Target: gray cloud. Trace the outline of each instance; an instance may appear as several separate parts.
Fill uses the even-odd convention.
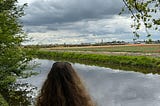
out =
[[[100,41],[103,39],[104,43],[105,41],[122,40],[131,41],[133,38],[132,31],[130,27],[130,25],[132,22],[130,18],[128,13],[122,16],[118,16],[117,14],[119,13],[121,9],[124,4],[123,4],[122,0],[34,0],[34,2],[30,3],[26,10],[26,16],[23,17],[22,20],[24,24],[24,28],[27,33],[28,33],[29,37],[29,38],[33,38],[32,41],[28,42],[30,44],[37,44],[41,43],[45,44],[64,43],[78,43],[91,42],[91,43]],[[154,32],[153,33],[153,34],[157,36],[154,36],[154,40],[159,38],[158,33]],[[142,30],[141,34],[145,35],[145,31],[142,27],[141,32]],[[141,39],[147,39],[144,37],[146,36],[142,36]]]
[[[62,23],[48,24],[47,24],[39,26],[26,26],[25,28],[27,31],[32,33],[37,32],[45,33],[51,31],[62,31],[66,30],[71,32],[80,33],[80,35],[86,35],[88,34],[99,35],[97,36],[102,35],[110,34],[121,33],[129,33],[132,31],[128,29],[130,28],[129,24],[129,19],[123,18],[118,18],[120,17],[115,15],[112,19],[106,19],[86,20],[88,21],[84,20],[75,22]]]
[[[32,25],[37,25],[52,24],[59,23],[72,22],[79,21],[85,19],[96,19],[102,18],[106,16],[112,16],[113,14],[117,14],[119,13],[121,9],[123,4],[121,0],[46,0],[48,1],[42,0],[38,0],[30,4],[26,10],[26,16],[21,20],[25,23],[23,24]]]

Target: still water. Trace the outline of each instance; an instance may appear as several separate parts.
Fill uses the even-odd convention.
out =
[[[85,85],[93,99],[97,102],[98,106],[160,106],[160,75],[145,74],[134,72],[130,72],[118,70],[115,70],[108,68],[93,66],[86,65],[77,63],[72,63],[72,65],[78,73],[83,81]],[[40,89],[54,61],[48,60],[44,60],[36,59],[35,61],[42,64],[38,66],[40,67],[34,68],[34,71],[41,73],[36,76],[33,76],[29,78],[22,80],[22,82],[27,82],[33,85],[38,87]]]

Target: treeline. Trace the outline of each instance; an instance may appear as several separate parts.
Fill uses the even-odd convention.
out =
[[[97,43],[93,43],[92,45],[92,43],[88,43],[74,44],[65,44],[67,43],[61,44],[47,44],[45,45],[46,44],[40,45],[36,44],[38,45],[23,45],[24,48],[44,48],[59,47],[77,47],[92,46],[100,46],[115,45],[119,45],[134,44],[160,44],[160,40],[156,40],[154,41],[150,39],[151,40],[137,41],[132,42],[118,41],[104,42],[102,41]]]
[[[156,73],[160,74],[160,58],[156,58],[141,56],[112,56],[97,54],[85,54],[69,52],[58,52],[40,51],[36,51],[38,52],[33,52],[33,54],[36,58],[45,59],[63,60],[74,61],[72,62],[88,63],[94,65],[96,65],[108,67],[116,69],[120,69],[132,71],[138,71],[144,73]]]

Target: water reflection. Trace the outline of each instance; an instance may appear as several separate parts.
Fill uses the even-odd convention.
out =
[[[82,64],[74,63],[73,66],[77,71],[81,77],[85,84],[91,95],[98,104],[100,106],[160,106],[160,76],[158,75],[147,74],[147,75],[141,73],[131,72],[122,71],[109,69],[110,68],[105,68],[101,67],[84,65]],[[40,74],[36,76],[33,76],[22,81],[24,81],[30,83],[40,88],[48,73],[54,61],[46,60],[34,60],[42,64],[38,67],[34,69],[36,72],[40,72]]]

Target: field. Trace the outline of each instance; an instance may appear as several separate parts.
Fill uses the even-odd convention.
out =
[[[143,44],[131,44],[129,45],[121,45],[101,46],[93,46],[73,47],[58,47],[42,48],[42,47],[36,52],[33,51],[33,55],[35,55],[35,58],[50,59],[57,60],[61,60],[77,62],[93,65],[95,65],[113,68],[114,69],[120,69],[127,70],[136,71],[144,73],[156,73],[160,74],[160,45],[153,44],[141,45]]]
[[[92,46],[76,47],[60,47],[44,48],[40,48],[43,50],[52,51],[73,52],[84,53],[99,54],[116,55],[134,55],[149,56],[160,57],[160,44],[130,44],[126,45],[118,45],[102,46]]]

